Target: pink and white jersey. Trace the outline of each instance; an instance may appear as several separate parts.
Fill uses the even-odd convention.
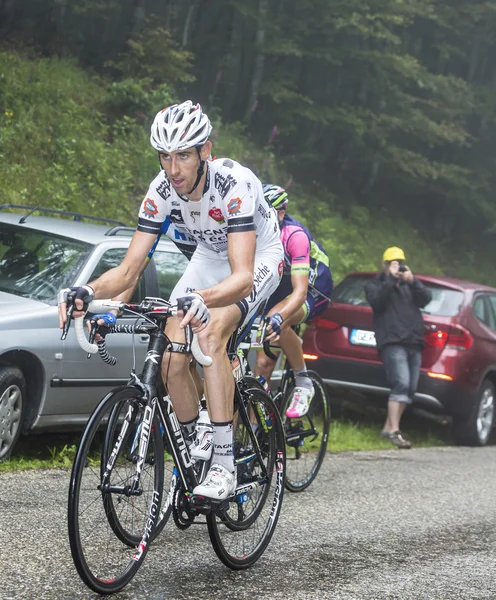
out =
[[[168,217],[171,224],[166,233],[175,242],[196,244],[214,251],[221,256],[227,256],[227,234],[235,232],[256,231],[257,252],[270,252],[272,246],[279,254],[280,250],[279,230],[276,212],[267,202],[264,197],[261,183],[251,170],[230,159],[220,158],[206,163],[207,167],[206,180],[201,200],[196,202],[185,200],[177,194],[162,170],[152,182],[139,210],[138,231],[158,234]]]
[[[291,275],[300,274],[308,275],[310,268],[310,241],[306,233],[300,226],[294,225],[285,225],[281,230],[280,235],[285,255],[285,271],[290,271]]]

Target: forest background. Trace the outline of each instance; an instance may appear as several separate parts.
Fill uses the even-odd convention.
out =
[[[116,218],[134,225],[139,204],[158,168],[157,156],[148,143],[150,123],[159,108],[189,98],[202,103],[214,123],[214,155],[229,156],[251,167],[263,181],[280,184],[290,191],[290,211],[303,220],[326,248],[337,280],[351,270],[378,269],[383,249],[393,244],[404,248],[413,271],[448,275],[496,285],[496,198],[496,0],[455,0],[166,0],[0,0],[0,203],[36,204]]]

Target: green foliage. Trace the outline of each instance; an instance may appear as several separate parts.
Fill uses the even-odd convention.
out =
[[[137,79],[146,79],[155,85],[165,81],[173,86],[194,81],[195,77],[191,73],[193,55],[188,51],[180,48],[170,31],[161,26],[155,24],[156,18],[148,20],[145,28],[127,41],[127,47],[126,52],[120,54],[118,61],[110,61],[106,64],[115,68],[122,73],[125,77]]]
[[[36,204],[116,218],[132,223],[136,222],[136,208],[147,188],[148,182],[156,171],[156,156],[149,150],[148,129],[153,114],[127,115],[122,105],[117,115],[112,110],[109,118],[103,113],[115,104],[117,96],[116,88],[100,77],[87,75],[70,61],[55,59],[29,60],[19,55],[0,52],[0,186],[3,191],[3,201],[21,204]],[[145,91],[134,87],[135,97],[129,89],[132,85],[127,88],[126,101],[138,97],[146,111],[158,98],[154,93],[147,97]],[[167,88],[162,87],[160,93],[162,102],[170,98]]]

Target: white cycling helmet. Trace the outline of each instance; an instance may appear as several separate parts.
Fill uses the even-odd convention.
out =
[[[263,184],[263,190],[264,196],[271,206],[277,210],[286,210],[288,203],[288,195],[285,189],[279,186],[272,184]]]
[[[188,148],[201,146],[207,141],[212,129],[208,116],[204,113],[200,104],[193,105],[192,101],[188,100],[181,104],[177,104],[164,109],[157,114],[151,128],[150,144],[159,152],[173,152],[183,150]]]

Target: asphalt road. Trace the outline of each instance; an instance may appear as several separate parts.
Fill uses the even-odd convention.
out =
[[[126,589],[113,597],[120,600],[200,599],[204,600],[231,599],[248,600],[271,599],[412,600],[496,599],[496,447],[477,449],[444,447],[439,448],[348,453],[327,456],[319,478],[309,490],[301,494],[286,493],[281,516],[275,536],[262,559],[249,571],[233,572],[222,565],[211,548],[206,530],[200,526],[181,533],[170,522],[150,551],[143,567]],[[67,600],[97,598],[80,580],[73,566],[66,534],[66,502],[69,473],[61,469],[0,475],[0,600]]]

